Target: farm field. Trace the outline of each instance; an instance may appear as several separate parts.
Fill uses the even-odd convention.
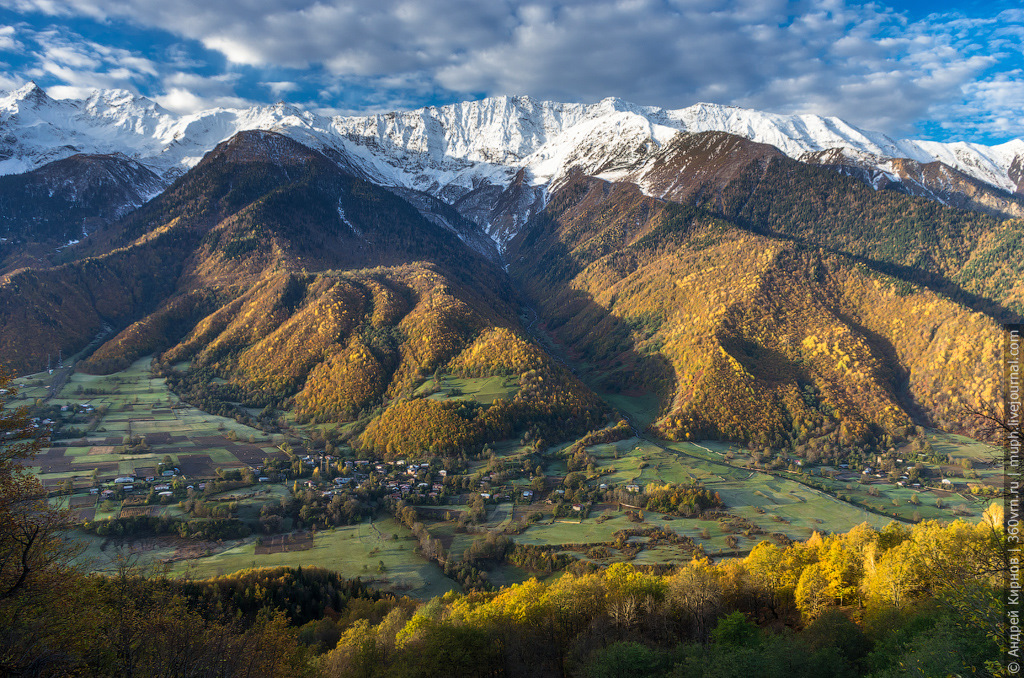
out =
[[[453,561],[490,531],[513,532],[513,540],[526,546],[569,547],[573,556],[605,564],[626,560],[639,564],[674,564],[690,560],[694,544],[713,557],[742,556],[763,540],[804,540],[816,532],[843,532],[864,521],[879,529],[895,517],[906,521],[980,514],[988,500],[971,495],[971,486],[1001,483],[1001,470],[992,461],[996,448],[959,436],[929,430],[930,448],[950,461],[929,471],[950,479],[949,489],[906,488],[848,470],[815,467],[810,474],[761,471],[743,467],[753,462],[747,449],[719,441],[669,442],[637,437],[587,447],[597,475],[586,482],[593,489],[699,483],[722,498],[726,508],[712,518],[687,518],[637,510],[628,503],[595,503],[586,517],[553,517],[554,506],[545,502],[488,504],[486,521],[468,529],[441,518],[443,508],[421,514],[431,536],[440,540]],[[186,482],[201,482],[223,472],[262,464],[266,458],[288,459],[278,446],[287,441],[302,448],[298,439],[265,432],[192,408],[169,391],[163,379],[150,376],[148,359],[141,359],[125,371],[104,377],[58,371],[20,378],[21,402],[40,397],[49,407],[69,407],[83,431],[81,437],[61,439],[35,459],[33,469],[48,490],[73,490],[73,494],[51,500],[69,507],[79,521],[140,517],[188,518],[175,499],[148,506],[141,496],[129,494],[124,502],[98,499],[87,490],[122,476],[159,476],[162,462],[179,469]],[[94,569],[110,570],[119,545],[151,567],[178,576],[208,577],[254,566],[322,566],[418,597],[430,597],[458,586],[435,565],[417,554],[410,530],[391,518],[313,532],[294,532],[291,517],[280,523],[281,533],[223,542],[193,541],[176,537],[155,537],[121,541],[74,532],[70,534],[82,547],[81,561]],[[530,474],[515,476],[524,465],[539,463],[548,482],[546,497],[568,473],[565,442],[540,455],[522,440],[506,440],[492,444],[486,456],[465,460],[473,488],[492,469],[512,469],[512,478],[494,486],[497,491],[512,490],[517,497],[531,485]],[[470,399],[485,403],[515,395],[516,380],[503,377],[463,379],[444,374],[421,385],[421,396]],[[292,496],[290,483],[260,483],[202,497],[207,506],[231,506],[231,516],[255,525],[264,506]],[[654,412],[655,400],[623,395],[616,405],[641,425]],[[532,574],[504,563],[486,575],[496,584],[523,581]],[[677,534],[681,538],[652,544],[648,536],[633,536],[612,546],[623,530]],[[456,504],[449,506],[456,518],[467,508]],[[543,517],[523,526],[537,512]]]
[[[971,494],[973,486],[1001,487],[1003,480],[1001,465],[993,462],[1001,451],[993,446],[964,437],[929,429],[926,437],[936,453],[948,455],[955,461],[970,459],[969,470],[960,463],[944,464],[924,464],[926,471],[933,476],[940,473],[952,483],[948,489],[902,487],[870,474],[866,479],[859,471],[822,467],[812,470],[812,475],[784,471],[773,473],[770,477],[802,486],[806,489],[825,488],[840,499],[841,506],[868,510],[886,520],[894,518],[906,521],[934,519],[952,520],[962,516],[979,515],[991,499]],[[665,443],[666,447],[691,455],[721,460],[737,467],[748,465],[752,461],[746,449],[716,441],[702,441],[698,443]],[[830,530],[841,532],[843,521],[833,527],[829,521],[838,518],[832,510],[821,515]],[[722,497],[730,507],[736,505],[723,492]],[[765,473],[756,472],[758,476],[769,476]],[[750,469],[738,469],[749,473]]]
[[[634,483],[641,485],[687,484],[696,481],[720,495],[729,514],[742,518],[763,531],[748,537],[729,528],[725,532],[719,522],[667,516],[651,511],[644,511],[644,523],[637,525],[613,507],[610,518],[599,523],[597,519],[603,512],[594,509],[584,521],[564,519],[540,521],[515,538],[518,542],[539,545],[609,542],[617,531],[632,527],[665,528],[691,539],[711,555],[747,551],[771,534],[781,534],[793,540],[806,539],[815,531],[844,531],[864,521],[880,529],[892,519],[878,515],[791,480],[781,479],[765,473],[737,468],[704,459],[708,452],[691,443],[658,444],[638,438],[589,447],[601,477],[591,482],[619,486]],[[660,551],[678,558],[678,549],[666,546]],[[730,535],[739,542],[737,548],[726,544]],[[644,560],[654,557],[647,553]]]
[[[240,469],[263,463],[266,458],[286,458],[276,446],[285,440],[282,436],[272,436],[229,419],[205,413],[183,403],[167,389],[164,379],[150,377],[149,358],[143,358],[126,370],[112,375],[101,376],[73,373],[47,404],[52,406],[77,410],[87,431],[78,439],[55,439],[51,447],[36,457],[32,468],[47,489],[57,489],[70,479],[76,491],[111,481],[118,476],[156,476],[159,463],[168,461],[188,479],[213,478],[219,469]],[[46,391],[45,373],[19,379],[19,386],[43,381],[44,386],[31,386],[20,392],[20,396]],[[144,440],[144,445],[135,448],[135,453],[125,453],[125,442],[133,438]]]

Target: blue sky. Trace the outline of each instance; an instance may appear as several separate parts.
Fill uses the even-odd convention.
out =
[[[56,97],[81,96],[93,88],[117,87],[143,94],[174,111],[188,112],[214,106],[241,106],[283,100],[326,113],[405,109],[502,94],[526,94],[539,98],[590,103],[611,95],[642,104],[681,108],[702,100],[779,112],[836,115],[858,125],[900,136],[995,143],[1024,136],[1024,9],[1018,0],[945,0],[868,3],[829,0],[233,0],[0,0],[0,89],[13,89],[31,78]]]

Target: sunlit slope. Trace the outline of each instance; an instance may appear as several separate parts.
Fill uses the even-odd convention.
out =
[[[938,418],[955,427],[961,418],[960,405],[994,395],[989,375],[998,374],[997,327],[991,319],[912,284],[871,270],[852,259],[814,247],[750,232],[703,210],[647,198],[629,184],[614,185],[577,176],[554,195],[547,209],[510,246],[511,273],[523,286],[550,330],[584,361],[605,374],[605,390],[655,390],[665,403],[655,428],[669,438],[727,438],[774,446],[809,444],[826,453],[839,445],[868,444],[886,447],[904,434],[915,416]]]

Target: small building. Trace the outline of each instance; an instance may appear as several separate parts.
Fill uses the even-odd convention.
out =
[[[639,485],[635,484],[629,484],[625,486],[625,488],[628,492],[634,493],[638,493],[641,489]]]

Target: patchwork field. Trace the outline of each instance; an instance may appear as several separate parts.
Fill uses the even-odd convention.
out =
[[[894,518],[909,521],[981,514],[987,501],[970,490],[1002,483],[1001,469],[994,461],[997,449],[960,436],[928,431],[930,448],[950,461],[927,471],[950,481],[941,489],[903,487],[847,469],[813,468],[810,473],[754,470],[749,451],[723,442],[671,443],[636,437],[586,448],[594,463],[589,488],[700,483],[723,499],[725,510],[697,519],[638,510],[624,494],[616,502],[592,504],[586,516],[554,517],[554,506],[544,500],[569,472],[564,443],[541,454],[524,441],[508,440],[493,444],[488,454],[465,461],[471,489],[445,505],[424,510],[419,516],[453,561],[490,532],[512,533],[519,544],[567,549],[574,557],[605,564],[626,560],[652,566],[688,562],[697,546],[713,557],[741,556],[763,540],[805,540],[814,532],[841,532],[863,522],[881,528]],[[186,519],[176,497],[148,503],[143,495],[127,494],[124,501],[109,501],[89,492],[124,476],[159,476],[163,468],[176,468],[189,484],[262,464],[267,459],[289,459],[278,446],[288,442],[301,450],[301,438],[312,426],[272,435],[193,408],[170,393],[163,379],[151,377],[147,358],[118,374],[95,376],[58,371],[20,378],[21,404],[38,398],[48,411],[67,410],[81,434],[60,439],[33,460],[33,469],[48,490],[61,495],[50,501],[68,507],[79,521],[165,516]],[[115,554],[129,551],[153,568],[175,575],[205,577],[253,566],[320,565],[419,597],[430,597],[458,586],[418,553],[410,530],[390,518],[318,531],[294,531],[292,518],[285,518],[278,533],[225,542],[199,541],[167,536],[126,540],[71,533],[89,567],[110,570]],[[229,515],[255,525],[264,507],[292,497],[290,483],[260,483],[202,497],[208,507],[230,507]],[[419,395],[442,399],[470,399],[485,403],[515,395],[517,379],[501,377],[461,379],[446,375],[423,383]],[[467,527],[458,523],[476,491],[508,492],[520,501],[536,465],[541,465],[547,486],[534,503],[490,503],[484,523]],[[656,414],[657,400],[643,396],[618,396],[617,406],[641,425]],[[522,581],[535,573],[503,563],[486,574],[496,584]],[[497,469],[511,470],[511,477],[492,487],[483,481]]]
[[[585,520],[545,520],[531,526],[515,539],[523,543],[542,545],[608,542],[617,531],[630,528],[665,528],[691,539],[711,555],[746,552],[770,534],[781,534],[792,540],[806,539],[815,531],[844,531],[863,522],[882,528],[891,519],[852,505],[797,482],[708,460],[702,457],[715,456],[700,446],[688,443],[657,444],[637,437],[617,442],[593,446],[590,450],[601,476],[597,482],[619,487],[630,483],[663,485],[667,483],[686,484],[697,481],[720,495],[729,514],[743,519],[760,530],[748,536],[730,527],[723,530],[721,522],[673,517],[647,511],[642,523],[632,523],[618,507],[596,507]],[[679,548],[665,546],[656,551],[672,562],[681,557]],[[736,547],[727,543],[730,535],[737,541]],[[648,561],[656,557],[647,552],[643,559]]]
[[[157,468],[161,462],[168,462],[190,480],[215,477],[218,469],[239,469],[263,463],[266,458],[286,458],[276,446],[285,440],[283,436],[272,436],[229,419],[205,413],[182,402],[167,389],[164,379],[150,377],[149,358],[138,360],[128,369],[113,375],[99,376],[73,373],[45,404],[75,412],[75,426],[85,430],[78,439],[54,439],[54,446],[36,457],[32,468],[47,488],[56,488],[71,479],[76,489],[83,489],[127,475],[142,477],[158,475]],[[19,379],[20,396],[37,393],[46,398],[47,385],[52,376],[44,373]],[[133,438],[144,443],[132,449],[128,445]]]

